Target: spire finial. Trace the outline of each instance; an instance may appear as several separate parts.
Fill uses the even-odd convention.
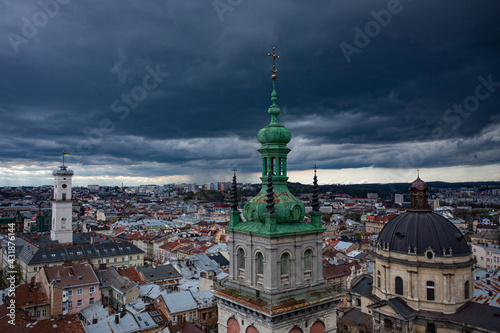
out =
[[[417,178],[419,178],[419,169],[417,167]]]
[[[272,103],[268,110],[268,112],[271,116],[271,123],[272,125],[276,125],[278,124],[277,117],[280,113],[281,112],[277,104],[277,96],[275,83],[277,70],[275,65],[276,59],[280,59],[280,57],[276,55],[275,51],[275,47],[273,47],[273,53],[268,53],[268,56],[270,56],[273,58],[272,77],[273,83],[273,87],[271,95],[271,101]]]
[[[314,169],[313,187],[312,204],[312,208],[314,212],[319,211],[320,207],[319,196],[318,192],[319,192],[317,180],[317,167],[315,164]]]
[[[268,53],[268,56],[272,56],[273,60],[272,75],[272,79],[275,80],[276,78],[276,74],[277,70],[275,66],[276,59],[280,59],[280,56],[277,56],[275,52],[275,47],[273,47],[273,49],[272,53]]]
[[[233,179],[231,188],[230,192],[230,196],[231,210],[234,212],[238,211],[238,195],[237,190],[236,173],[237,169],[235,168],[233,168]]]
[[[275,213],[274,193],[273,182],[273,175],[272,170],[269,170],[268,173],[267,194],[267,202],[266,206],[267,210],[267,215],[274,215]]]

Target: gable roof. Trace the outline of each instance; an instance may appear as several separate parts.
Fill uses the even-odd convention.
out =
[[[175,279],[181,279],[182,275],[175,269],[173,265],[169,264],[164,265],[159,265],[155,267],[149,266],[142,266],[137,269],[143,275],[145,280],[153,282],[158,281],[168,280]]]
[[[90,264],[84,263],[69,263],[69,264],[44,267],[43,272],[45,275],[48,282],[53,282],[54,286],[62,288],[82,285],[93,284],[99,284],[99,281]]]

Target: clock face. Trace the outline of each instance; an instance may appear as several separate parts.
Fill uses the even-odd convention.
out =
[[[67,184],[62,184],[62,188],[65,188],[63,189],[67,188]]]

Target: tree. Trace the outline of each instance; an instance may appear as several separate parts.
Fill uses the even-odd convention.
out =
[[[4,288],[9,287],[12,281],[7,279],[14,277],[14,282],[16,286],[22,283],[23,281],[23,274],[22,269],[20,265],[16,263],[13,268],[13,269],[8,268],[8,266],[1,270],[0,271],[0,288],[2,289],[6,289]]]
[[[330,222],[330,216],[327,214],[323,214],[322,217],[322,221],[326,222]]]

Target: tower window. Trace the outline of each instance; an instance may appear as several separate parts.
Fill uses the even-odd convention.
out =
[[[283,285],[289,284],[289,255],[288,253],[284,253],[281,257],[280,263],[281,262],[280,266],[281,274],[281,284],[285,284]]]
[[[258,252],[256,256],[257,262],[257,274],[262,274],[264,273],[263,264],[263,257],[262,253]]]
[[[245,254],[244,250],[240,248],[238,251],[238,268],[245,269]]]
[[[289,274],[289,255],[288,253],[284,253],[281,257],[281,275]]]
[[[464,297],[465,299],[469,299],[470,297],[470,285],[469,281],[466,281],[464,285]]]
[[[62,200],[65,201],[66,199],[66,193],[63,193],[62,196]]]
[[[377,285],[379,289],[381,286],[381,275],[380,271],[377,271]]]
[[[435,286],[434,282],[430,281],[428,281],[427,284],[427,300],[434,301],[435,299]]]
[[[401,295],[403,295],[403,281],[401,277],[396,277],[395,282],[395,290],[396,294]]]
[[[309,271],[311,270],[311,250],[306,250],[304,254],[304,270]]]

